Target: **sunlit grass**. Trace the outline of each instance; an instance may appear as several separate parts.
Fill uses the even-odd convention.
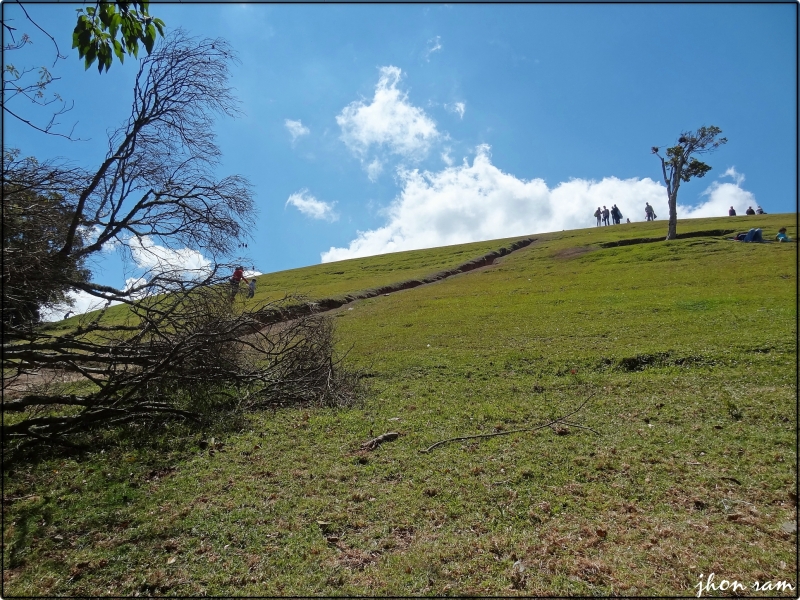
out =
[[[201,431],[176,423],[110,432],[98,452],[48,457],[5,473],[4,589],[6,595],[203,595],[693,595],[701,572],[745,582],[795,580],[796,535],[781,528],[796,519],[796,244],[735,244],[719,234],[615,247],[602,245],[622,239],[661,237],[666,224],[657,222],[540,235],[534,244],[500,260],[496,265],[428,285],[352,303],[334,312],[341,348],[369,375],[370,393],[356,410],[294,409],[234,416]],[[443,248],[328,264],[259,278],[259,293],[305,291],[313,297],[330,297],[430,274],[504,245],[498,241],[466,246],[462,255]],[[794,239],[794,214],[681,222],[678,232],[763,229],[768,239],[783,225]],[[573,419],[599,433],[573,426],[562,436],[549,429],[446,444],[425,455],[419,451],[442,439],[531,427],[574,408],[591,395],[590,403]],[[400,431],[400,438],[368,453],[359,444],[387,431]]]

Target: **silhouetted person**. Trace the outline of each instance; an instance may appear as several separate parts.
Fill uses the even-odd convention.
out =
[[[755,215],[756,213],[754,209],[751,208],[753,207],[748,207],[746,211],[746,215],[751,216],[751,215]]]
[[[602,211],[600,207],[598,207],[594,214],[596,218],[596,226],[601,226],[602,216]]]
[[[736,216],[736,212],[733,206],[731,206],[729,210],[729,216]]]

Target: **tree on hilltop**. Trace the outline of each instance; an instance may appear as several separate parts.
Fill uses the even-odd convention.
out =
[[[721,145],[728,143],[725,137],[717,138],[722,131],[714,125],[707,127],[703,126],[696,131],[682,132],[675,146],[666,149],[666,159],[659,154],[659,146],[652,147],[652,153],[658,156],[661,162],[663,177],[668,190],[669,222],[667,240],[675,239],[677,234],[676,230],[677,222],[677,196],[681,182],[688,182],[691,178],[704,176],[712,168],[692,155],[704,154],[715,150]]]

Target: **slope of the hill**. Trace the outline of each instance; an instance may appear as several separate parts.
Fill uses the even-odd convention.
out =
[[[247,415],[231,425],[202,433],[178,424],[148,432],[136,430],[97,453],[59,457],[5,474],[4,594],[307,595],[696,595],[700,577],[742,581],[751,596],[754,582],[792,585],[763,595],[796,595],[796,295],[797,245],[732,243],[723,232],[762,226],[768,239],[784,224],[796,238],[795,214],[679,222],[679,233],[692,235],[665,244],[663,222],[535,235],[536,241],[486,267],[399,292],[352,302],[334,311],[341,348],[350,350],[349,359],[368,371],[371,390],[360,408],[345,410],[295,409]],[[410,276],[378,281],[357,260],[320,266],[306,285],[316,298],[345,294],[419,276],[462,262],[460,258],[444,265],[438,260]],[[566,424],[531,432],[458,440],[420,453],[439,440],[529,429],[577,407],[588,396],[590,402]],[[371,451],[360,449],[364,441],[391,430],[401,435]],[[327,281],[335,270],[353,274],[349,285],[337,287]],[[380,257],[388,269],[410,253]],[[489,242],[464,260],[499,246]],[[260,289],[270,289],[268,274],[259,280]]]

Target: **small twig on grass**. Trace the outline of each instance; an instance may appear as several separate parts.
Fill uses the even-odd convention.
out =
[[[601,435],[597,431],[587,426],[581,425],[573,422],[569,422],[561,420],[561,424],[563,424],[563,425],[575,427],[588,430],[596,434],[597,435]]]
[[[574,410],[562,416],[558,417],[539,426],[498,432],[487,434],[483,434],[468,436],[463,436],[446,439],[435,443],[426,449],[421,449],[420,453],[428,453],[438,446],[442,445],[449,442],[466,440],[471,439],[486,438],[522,432],[531,432],[548,427],[556,423],[566,424],[565,419],[580,411],[594,394],[593,392]],[[597,434],[598,433],[590,428],[577,425],[573,423],[568,424],[587,429]]]

